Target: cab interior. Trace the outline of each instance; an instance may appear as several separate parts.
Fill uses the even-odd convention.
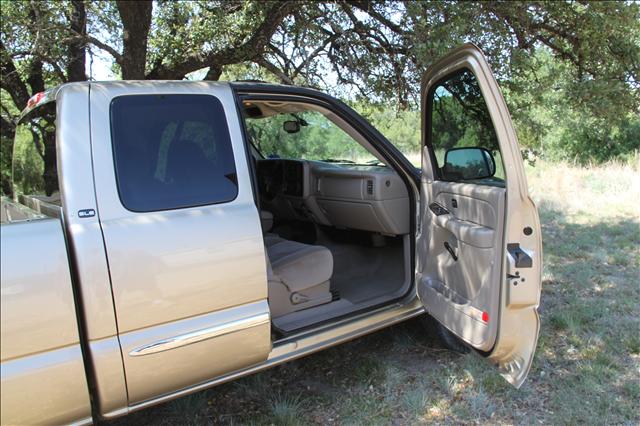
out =
[[[274,332],[283,335],[322,322],[381,305],[400,298],[408,292],[412,284],[410,202],[407,186],[395,170],[388,166],[367,140],[343,119],[324,107],[302,102],[245,100],[243,104],[246,131],[255,172],[268,275],[268,295]]]

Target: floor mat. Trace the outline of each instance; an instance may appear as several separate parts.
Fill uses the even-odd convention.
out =
[[[404,283],[404,269],[403,248],[402,244],[395,244],[383,247],[374,247],[357,244],[338,243],[324,239],[319,244],[324,245],[332,252],[334,263],[334,271],[331,280],[331,288],[336,290],[341,297],[355,303],[392,293],[399,289]]]

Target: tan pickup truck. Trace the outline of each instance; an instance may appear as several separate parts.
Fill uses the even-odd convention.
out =
[[[344,103],[312,89],[256,83],[127,81],[71,83],[34,96],[22,116],[16,134],[13,171],[14,195],[1,201],[1,420],[3,424],[84,423],[116,417],[280,364],[428,312],[449,336],[485,357],[513,386],[520,387],[530,369],[539,331],[538,307],[541,281],[541,232],[536,209],[529,196],[519,147],[508,109],[481,51],[467,44],[439,61],[425,73],[422,90],[422,167],[413,166],[391,143]]]

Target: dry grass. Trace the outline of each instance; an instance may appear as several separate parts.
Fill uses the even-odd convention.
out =
[[[612,162],[600,166],[580,167],[565,163],[551,163],[540,162],[534,167],[528,166],[527,171],[530,191],[533,197],[538,203],[541,209],[562,209],[565,215],[576,216],[589,216],[593,219],[598,220],[616,217],[626,217],[638,219],[640,215],[640,205],[638,198],[640,194],[640,154],[628,163]]]
[[[355,341],[238,381],[136,414],[120,422],[126,424],[358,424],[521,424],[540,423],[563,424],[640,424],[640,162],[638,157],[633,163],[584,168],[563,164],[540,163],[527,169],[531,191],[540,208],[543,229],[545,256],[543,291],[541,309],[542,329],[537,354],[529,378],[520,390],[514,390],[476,355],[459,356],[442,349],[433,336],[415,320]]]

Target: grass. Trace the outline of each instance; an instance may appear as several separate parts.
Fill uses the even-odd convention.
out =
[[[241,424],[271,425],[326,424],[532,424],[640,424],[640,160],[633,163],[581,168],[567,164],[540,163],[527,169],[530,190],[540,210],[544,243],[543,289],[540,310],[542,325],[539,345],[529,378],[520,390],[513,389],[479,357],[473,354],[460,356],[443,349],[434,336],[414,320],[253,376],[137,413],[118,422],[125,424]]]

